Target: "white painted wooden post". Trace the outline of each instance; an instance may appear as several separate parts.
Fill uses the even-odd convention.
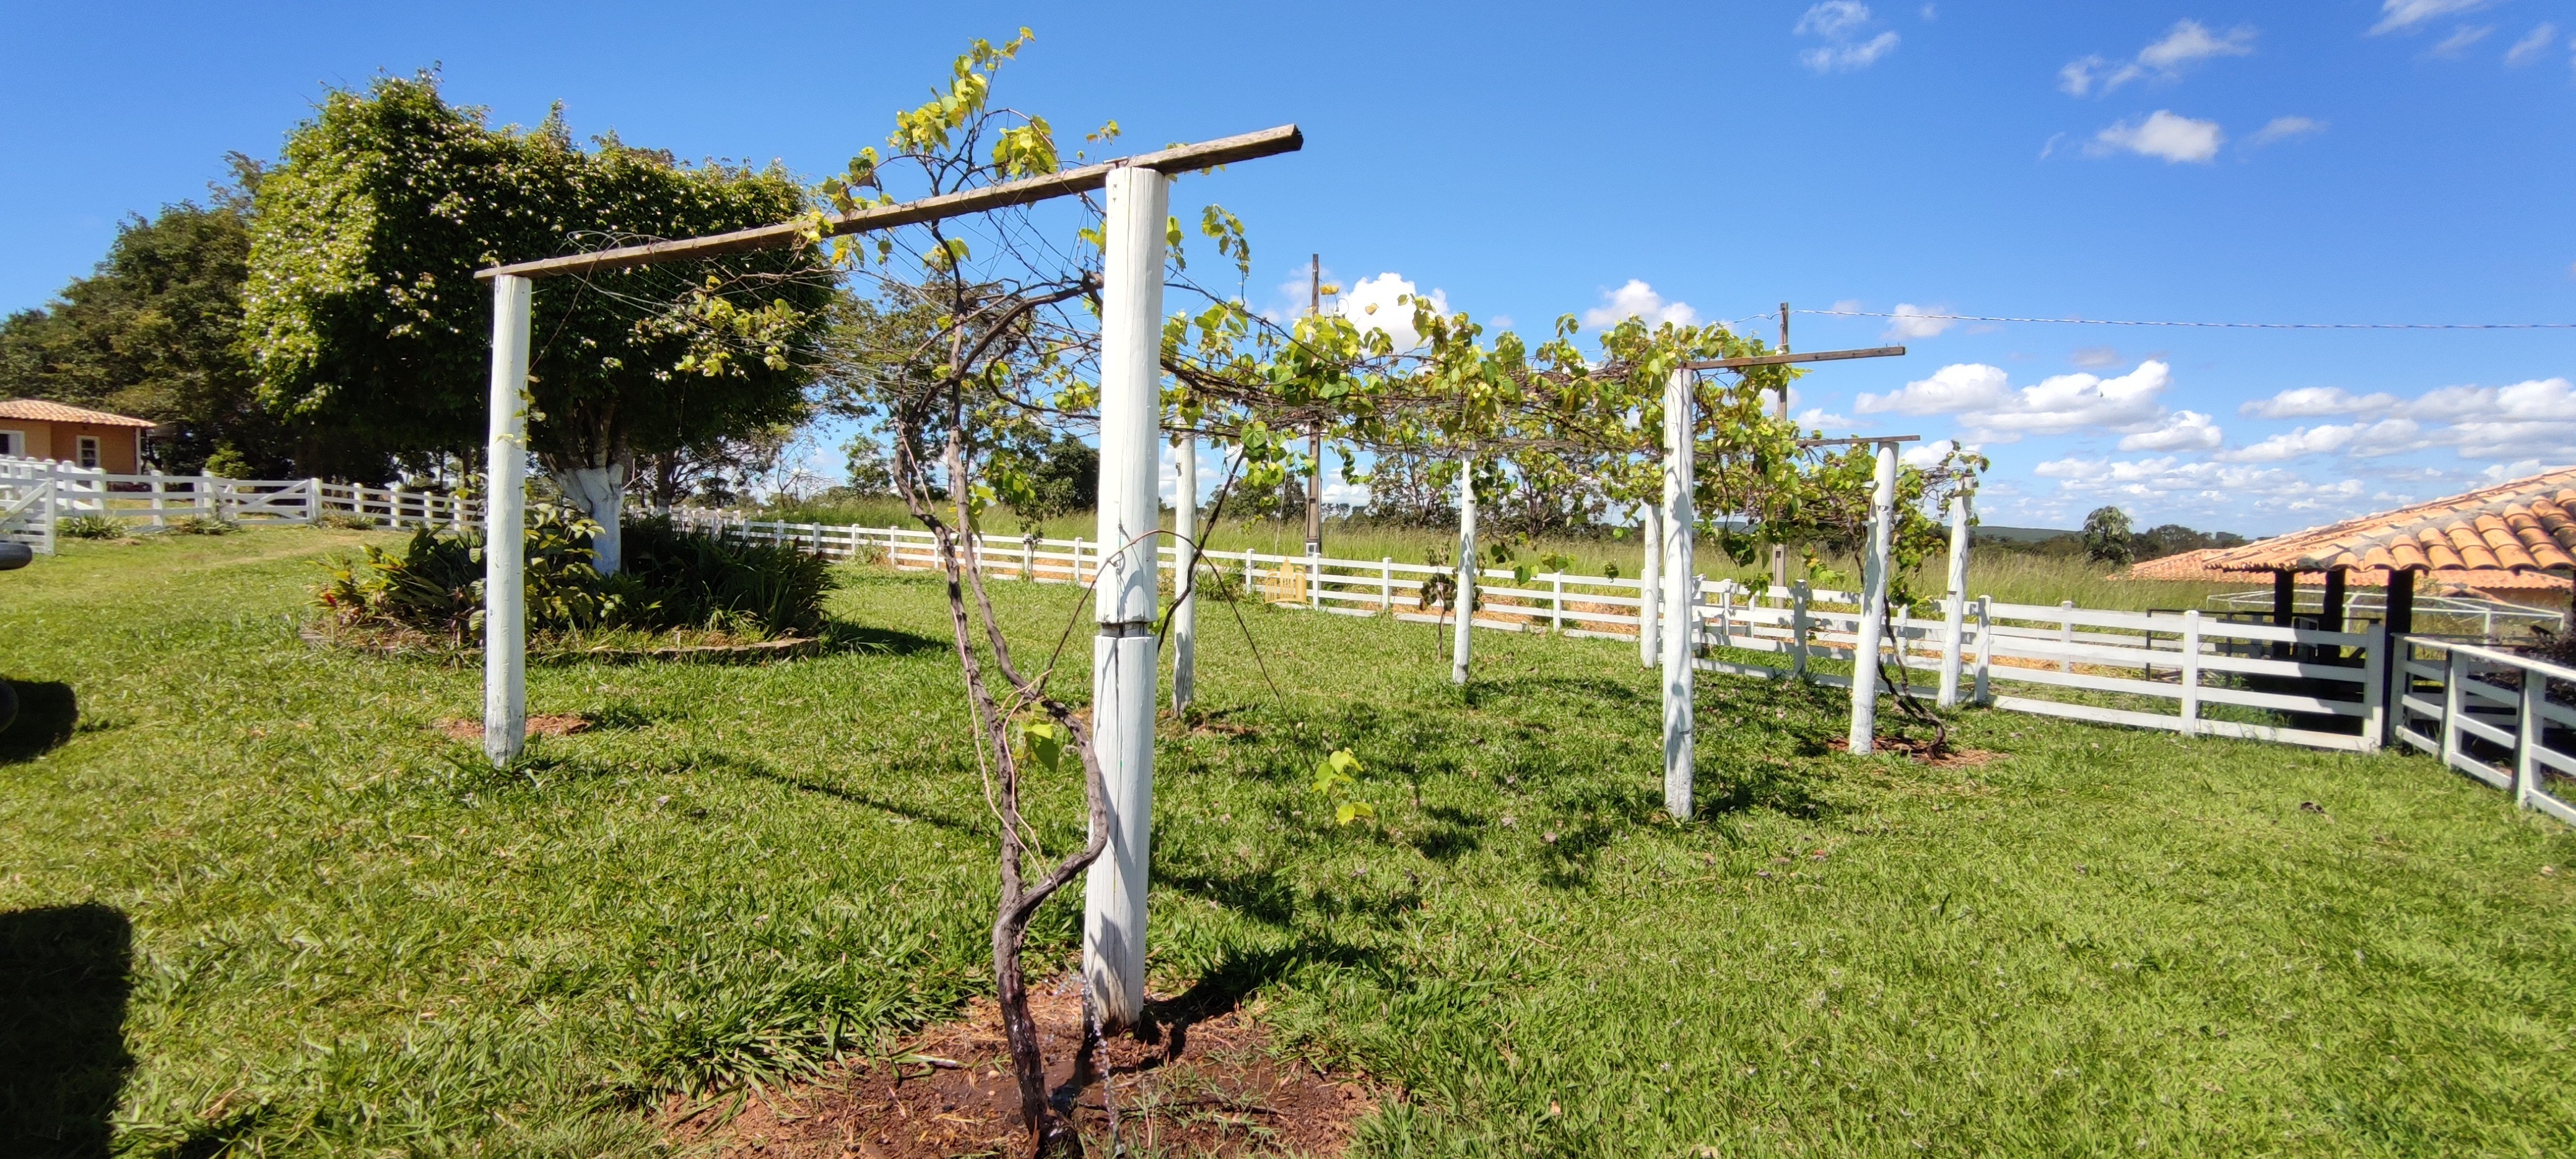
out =
[[[1978,642],[1974,688],[1974,701],[1981,705],[1992,704],[1990,676],[1993,637],[1991,607],[1993,602],[1991,595],[1980,595],[1978,602],[1976,635]]]
[[[2444,712],[2440,751],[2445,765],[2455,767],[2462,748],[2461,734],[2458,721],[2465,703],[2464,684],[2467,673],[2467,656],[2454,646],[2447,649],[2446,674],[2444,694]]]
[[[167,526],[164,474],[156,467],[151,470],[151,499],[152,525],[157,528],[162,528]]]
[[[1639,582],[1639,644],[1641,667],[1654,670],[1661,661],[1660,624],[1660,607],[1663,597],[1661,585],[1661,559],[1666,549],[1663,537],[1662,509],[1659,503],[1645,504],[1641,530],[1643,548]]]
[[[1944,647],[1936,702],[1943,710],[1957,707],[1964,645],[1963,636],[1966,613],[1965,585],[1970,537],[1966,495],[1952,497],[1950,504],[1951,541],[1948,567]]]
[[[1864,586],[1859,633],[1854,647],[1850,726],[1847,738],[1847,751],[1857,756],[1874,753],[1875,712],[1878,690],[1876,666],[1887,607],[1887,565],[1893,510],[1897,455],[1893,443],[1880,443],[1877,448],[1868,552],[1864,562]]]
[[[1194,433],[1185,433],[1174,441],[1177,483],[1174,503],[1175,589],[1178,594],[1171,621],[1172,661],[1172,708],[1176,713],[1186,708],[1193,698],[1194,684],[1196,586],[1194,560],[1198,550],[1196,440]]]
[[[1791,583],[1791,634],[1792,676],[1802,678],[1807,674],[1810,656],[1810,638],[1812,627],[1810,615],[1811,591],[1809,581],[1803,578]]]
[[[2061,649],[2060,672],[2071,672],[2074,624],[2071,615],[2075,606],[2073,600],[2061,600],[2060,608],[2062,615],[2059,639]]]
[[[2200,613],[2196,608],[2184,611],[2184,628],[2182,636],[2182,660],[2180,674],[2180,730],[2185,736],[2197,735],[2202,731],[2198,714],[2200,709],[2201,639]]]
[[[1082,572],[1082,558],[1083,538],[1077,535],[1073,538],[1070,553],[1071,582],[1077,585],[1084,583]]]
[[[2544,768],[2538,756],[2544,737],[2543,709],[2547,684],[2546,676],[2536,669],[2524,668],[2521,672],[2522,679],[2515,770],[2515,801],[2521,808],[2533,808],[2532,799],[2541,793]]]
[[[1381,608],[1388,616],[1393,616],[1392,593],[1392,557],[1381,557]]]
[[[1733,647],[1732,639],[1734,587],[1731,581],[1721,581],[1717,588],[1718,598],[1717,647]]]
[[[1668,377],[1664,397],[1665,433],[1663,479],[1661,607],[1659,629],[1663,675],[1664,796],[1667,813],[1678,821],[1692,818],[1694,805],[1694,654],[1691,619],[1696,583],[1693,565],[1695,530],[1695,395],[1692,371],[1676,369]]]
[[[1254,552],[1247,547],[1243,555],[1244,568],[1243,573],[1244,597],[1248,599],[1258,599],[1255,586],[1257,581]]]
[[[1478,568],[1476,536],[1477,508],[1473,481],[1474,457],[1462,456],[1458,481],[1460,523],[1455,590],[1455,620],[1451,677],[1454,684],[1465,685],[1469,678],[1471,655],[1471,636]]]
[[[2389,709],[2387,671],[2385,666],[2389,661],[2388,636],[2384,630],[2372,634],[2364,649],[2364,731],[2361,738],[2361,752],[2373,754],[2380,752],[2384,744]]]
[[[1034,581],[1033,560],[1036,537],[1023,534],[1020,561],[1020,579]],[[897,542],[891,534],[889,538],[890,548],[889,560],[899,566],[899,561],[893,554]]]
[[[1551,632],[1561,634],[1564,630],[1564,578],[1561,571],[1551,574],[1552,599]]]
[[[1890,635],[1891,650],[1895,663],[1895,675],[1901,692],[1908,688],[1909,635],[1911,631],[1910,618],[1910,606],[1900,606],[1895,609]]]
[[[1124,167],[1110,171],[1106,186],[1101,300],[1099,536],[1115,553],[1104,555],[1105,580],[1095,599],[1098,626],[1093,672],[1095,745],[1107,791],[1108,848],[1088,870],[1083,955],[1084,976],[1107,1030],[1138,1024],[1144,999],[1157,670],[1154,619],[1158,610],[1159,452],[1161,320],[1169,180],[1151,169]]]
[[[1320,545],[1309,545],[1306,561],[1306,585],[1308,598],[1307,603],[1310,610],[1321,609],[1321,576]]]
[[[486,530],[484,552],[486,564],[484,750],[496,768],[516,759],[524,746],[525,708],[524,554],[525,393],[528,373],[533,283],[515,275],[497,275],[492,286],[495,310],[489,395],[489,435],[487,445]]]

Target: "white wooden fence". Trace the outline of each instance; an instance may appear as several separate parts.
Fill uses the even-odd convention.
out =
[[[53,551],[62,519],[99,516],[137,528],[163,528],[180,519],[203,518],[243,524],[309,524],[333,515],[367,520],[382,526],[464,526],[480,519],[480,505],[444,494],[320,480],[241,480],[202,475],[118,474],[51,461],[0,457],[0,538],[24,543],[46,553]]]
[[[1948,629],[1949,597],[1937,602],[1934,616],[1894,611],[1880,658],[1927,699],[1947,656],[1956,656],[1964,702],[2067,719],[2358,752],[2378,752],[2384,736],[2403,740],[2561,820],[2576,824],[2576,808],[2549,789],[2551,776],[2576,780],[2576,707],[2546,698],[2547,682],[2576,697],[2576,670],[2436,637],[2289,627],[2191,611],[2157,614],[1998,602],[1983,595],[1965,603],[1956,635]],[[1859,627],[1859,594],[1797,585],[1760,587],[1702,580],[1696,616],[1701,670],[1848,687]],[[1423,565],[1236,551],[1209,551],[1202,558],[1270,603],[1427,622],[1418,594],[1425,578],[1447,570]],[[1513,572],[1486,568],[1473,626],[1492,630],[1633,638],[1638,625],[1639,581],[1546,573],[1522,581]],[[727,513],[680,510],[672,513],[684,526],[740,540],[792,546],[836,559],[867,558],[915,571],[937,567],[932,537],[925,531],[749,520]],[[1081,539],[983,537],[978,542],[989,577],[1049,583],[1089,582],[1096,574],[1101,545]],[[2386,657],[2407,656],[2399,679],[2386,679]],[[1166,570],[1181,566],[1177,547],[1161,551]],[[2401,689],[2393,716],[2384,689]]]
[[[2435,756],[2451,768],[2514,795],[2519,804],[2576,825],[2576,807],[2552,789],[2552,780],[2576,780],[2576,708],[2552,696],[2576,694],[2576,670],[2478,645],[2401,636],[2392,653],[2402,658],[2392,730],[2397,739]]]

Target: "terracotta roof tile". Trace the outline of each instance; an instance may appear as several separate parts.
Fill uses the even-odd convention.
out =
[[[2331,568],[2433,570],[2447,580],[2461,580],[2451,572],[2576,571],[2576,468],[2563,468],[2443,499],[2208,553],[2208,565],[2221,572],[2320,571]]]
[[[2268,580],[2268,572],[2261,570],[2230,570],[2211,565],[2211,557],[2236,549],[2204,549],[2137,563],[2114,579],[2227,583],[2250,583]],[[2433,577],[2444,583],[2491,591],[2518,591],[2528,590],[2569,591],[2570,580],[2541,571],[2496,569],[2458,569],[2439,572]],[[2346,583],[2355,588],[2384,587],[2384,573],[2393,554],[2388,546],[2371,545],[2363,562],[2352,566]],[[2321,570],[2304,570],[2298,573],[2303,583],[2322,583],[2325,573]],[[2405,550],[2420,562],[2423,553],[2406,543]]]
[[[0,400],[0,419],[124,426],[149,428],[157,425],[149,420],[80,408],[43,400],[25,399]]]

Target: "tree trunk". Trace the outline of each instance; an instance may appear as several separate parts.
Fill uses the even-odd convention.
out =
[[[622,462],[603,467],[583,467],[553,471],[554,481],[573,504],[599,526],[600,530],[593,536],[594,567],[602,577],[616,574],[622,567],[621,517],[625,483],[629,474],[628,466]]]

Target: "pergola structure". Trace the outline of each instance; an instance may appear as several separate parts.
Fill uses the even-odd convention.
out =
[[[1693,565],[1696,534],[1694,501],[1696,432],[1695,383],[1700,372],[1905,355],[1905,346],[1761,355],[1689,362],[1673,371],[1666,382],[1662,504],[1649,510],[1648,549],[1641,578],[1640,651],[1660,655],[1663,684],[1664,787],[1667,813],[1679,821],[1693,816],[1695,740],[1694,733],[1696,575]],[[1877,688],[1875,658],[1879,650],[1887,600],[1887,565],[1893,522],[1898,445],[1918,435],[1802,440],[1802,446],[1870,444],[1876,448],[1870,539],[1864,562],[1864,601],[1852,683],[1849,752],[1866,756],[1874,747]]]
[[[1160,355],[1169,180],[1179,174],[1299,150],[1303,135],[1291,125],[908,202],[725,233],[503,265],[477,272],[492,284],[495,304],[486,511],[485,752],[497,767],[521,753],[525,729],[524,511],[527,393],[533,281],[811,243],[821,238],[874,232],[1105,190],[1101,295],[1099,537],[1104,549],[1096,598],[1093,733],[1107,791],[1110,840],[1087,876],[1083,969],[1110,1025],[1133,1024],[1142,1015],[1156,671],[1154,624],[1158,601],[1160,520],[1156,481],[1161,418]]]

